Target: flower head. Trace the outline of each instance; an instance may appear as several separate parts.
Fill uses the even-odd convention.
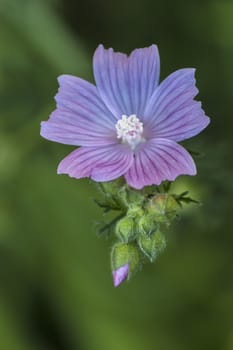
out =
[[[51,115],[48,121],[41,124],[41,135],[49,140],[81,147],[75,150],[60,163],[58,169],[58,174],[66,174],[76,178],[89,177],[96,181],[104,182],[113,180],[123,175],[129,185],[137,189],[154,184],[158,185],[165,180],[173,181],[178,176],[183,174],[196,175],[196,169],[193,159],[187,151],[177,143],[196,135],[204,129],[209,123],[209,118],[205,116],[200,103],[194,100],[198,92],[195,86],[194,69],[189,68],[177,70],[159,84],[160,67],[158,50],[156,45],[146,48],[134,50],[129,56],[121,53],[116,53],[111,49],[105,49],[101,44],[96,50],[93,61],[96,86],[73,76],[63,75],[58,78],[60,88],[56,96],[57,108]]]

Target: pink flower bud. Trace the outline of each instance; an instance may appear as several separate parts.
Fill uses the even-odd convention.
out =
[[[112,272],[113,277],[114,287],[118,287],[126,278],[127,280],[129,269],[129,265],[127,262],[126,264],[117,269]]]

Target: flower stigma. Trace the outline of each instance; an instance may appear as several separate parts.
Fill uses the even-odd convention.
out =
[[[115,124],[117,134],[117,138],[122,140],[122,143],[128,143],[128,144],[132,150],[134,150],[138,144],[145,141],[143,137],[143,124],[135,114],[129,115],[131,116],[122,115],[122,118]]]

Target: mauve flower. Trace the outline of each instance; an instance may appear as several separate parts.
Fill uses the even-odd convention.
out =
[[[124,280],[128,278],[129,268],[129,264],[127,263],[116,270],[112,272],[113,278],[114,287],[118,287]]]
[[[153,184],[158,185],[165,180],[173,181],[178,175],[196,175],[196,169],[193,159],[187,151],[177,143],[198,134],[209,124],[209,118],[205,116],[200,103],[193,99],[199,93],[195,86],[194,69],[189,68],[177,70],[159,84],[160,67],[158,50],[156,45],[141,49],[136,49],[128,56],[121,53],[115,53],[112,48],[105,50],[101,44],[96,50],[93,61],[96,86],[79,78],[68,75],[63,75],[58,78],[60,86],[56,96],[57,108],[51,115],[48,121],[41,123],[41,135],[46,139],[70,145],[81,146],[70,154],[59,164],[58,174],[67,174],[72,177],[77,178],[89,177],[94,180],[100,182],[113,180],[123,175],[129,185],[137,189]]]

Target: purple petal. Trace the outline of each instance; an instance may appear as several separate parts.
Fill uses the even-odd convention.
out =
[[[170,115],[162,120],[158,126],[151,130],[152,137],[165,138],[179,142],[194,136],[201,132],[210,123],[210,119],[207,117],[201,107],[201,103],[196,101],[192,101],[178,110],[172,111]]]
[[[100,99],[95,86],[81,79],[71,76],[64,75],[58,78],[60,85],[59,91],[56,96],[57,106],[58,109],[53,112],[47,122],[42,122],[41,127],[41,135],[50,140],[67,144],[88,146],[112,144],[117,142],[115,127],[116,119]]]
[[[95,121],[88,120],[73,112],[68,110],[56,109],[50,116],[49,121],[41,123],[41,136],[49,140],[61,143],[66,144],[77,146],[102,146],[110,144],[116,144],[118,141],[116,137],[116,132],[113,127],[111,131],[107,126],[105,130],[103,126],[99,127],[95,123]]]
[[[128,146],[120,144],[115,145],[111,145],[104,147],[82,147],[74,151],[70,154],[59,164],[58,169],[58,174],[67,174],[72,177],[76,178],[91,177],[93,180],[102,182],[103,181],[110,181],[121,176],[127,172],[133,161],[133,153]]]
[[[177,176],[182,175],[196,175],[196,169],[195,164],[189,153],[184,148],[173,141],[160,138],[162,139],[153,139],[139,146],[135,151],[135,160],[125,176],[127,183],[132,187],[139,189],[152,184],[158,185],[165,180],[174,181]]]
[[[145,107],[158,84],[160,67],[159,64],[159,56],[157,46],[153,45],[148,48],[134,50],[131,54],[129,58],[124,54],[116,52],[111,49],[105,50],[101,44],[95,52],[93,61],[94,67],[94,72],[97,88],[101,97],[106,105],[118,119],[125,115],[135,114],[139,116],[143,113]]]
[[[151,47],[141,49],[137,49],[132,52],[129,57],[128,67],[129,75],[129,92],[132,99],[133,109],[131,114],[136,114],[140,118],[143,113],[148,102],[153,93],[158,85],[160,73],[160,61],[159,56],[158,49],[156,45],[149,46]]]
[[[159,86],[154,93],[147,107],[143,118],[145,125],[145,131],[149,138],[168,138],[175,141],[181,141],[197,134],[209,124],[209,118],[204,115],[200,102],[192,100],[198,92],[197,88],[195,86],[194,69],[181,69],[168,76]]]
[[[116,270],[112,272],[113,277],[114,287],[118,287],[125,279],[127,279],[129,271],[129,264],[127,263]]]

